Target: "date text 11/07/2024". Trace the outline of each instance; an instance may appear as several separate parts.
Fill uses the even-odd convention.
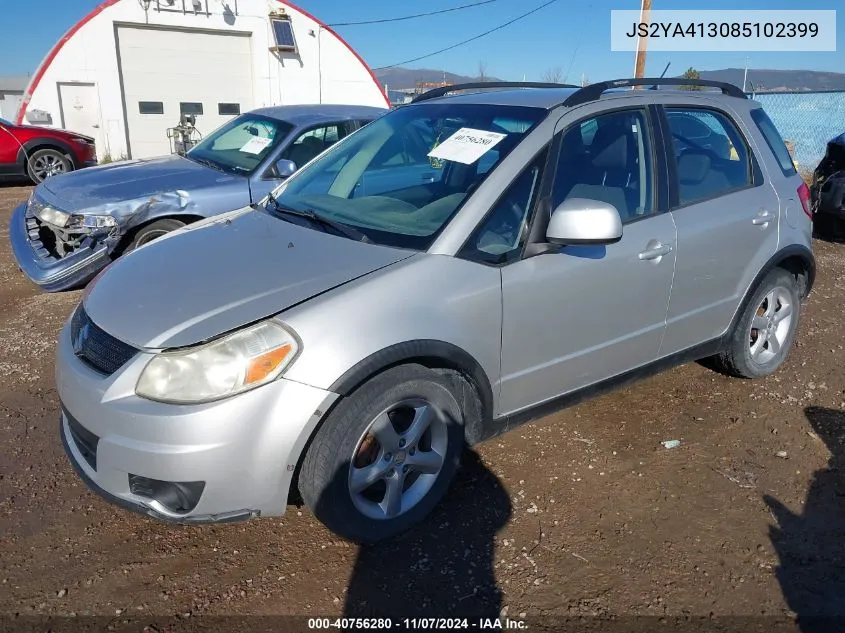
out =
[[[462,618],[406,618],[395,620],[388,618],[309,618],[308,623],[309,630],[329,630],[333,629],[348,630],[389,630],[393,629],[408,630],[522,630],[529,628],[523,620],[504,617],[498,618],[480,618],[476,619]]]

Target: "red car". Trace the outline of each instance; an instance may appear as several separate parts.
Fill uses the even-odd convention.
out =
[[[34,126],[19,126],[0,118],[0,179],[9,178],[29,177],[36,184],[52,176],[97,164],[94,139],[68,131]]]

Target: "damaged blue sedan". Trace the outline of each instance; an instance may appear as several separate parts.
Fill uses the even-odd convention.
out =
[[[338,105],[303,105],[262,108],[239,116],[206,137],[185,153],[143,160],[130,160],[74,172],[46,180],[35,188],[29,200],[14,211],[10,227],[11,247],[21,271],[45,291],[53,292],[83,287],[114,259],[182,226],[215,215],[259,202],[284,179],[339,140],[387,112],[380,108]]]

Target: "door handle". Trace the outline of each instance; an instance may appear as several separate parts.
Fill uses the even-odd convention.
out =
[[[656,246],[646,249],[638,254],[638,258],[643,261],[656,260],[672,252],[672,246],[658,243]]]
[[[752,221],[752,224],[756,226],[766,226],[775,219],[775,216],[766,210],[761,210],[757,215]]]

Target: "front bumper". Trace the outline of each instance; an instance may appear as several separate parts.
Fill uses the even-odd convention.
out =
[[[82,286],[92,279],[111,261],[107,245],[94,242],[91,247],[81,248],[60,259],[53,258],[47,253],[42,253],[35,248],[30,238],[26,214],[27,206],[25,202],[16,208],[11,219],[9,230],[12,251],[20,269],[29,279],[48,292],[55,292],[72,289]]]
[[[142,351],[111,376],[105,376],[90,368],[74,355],[67,324],[59,336],[56,365],[57,388],[62,406],[61,436],[68,458],[85,483],[109,501],[124,508],[170,522],[185,523],[227,522],[258,516],[281,516],[286,510],[291,481],[302,450],[319,421],[338,395],[283,379],[227,399],[199,405],[173,405],[140,399],[134,392],[137,379],[152,355]],[[148,491],[140,490],[132,484],[140,478],[164,482],[201,482],[200,495],[189,511],[178,511]]]

